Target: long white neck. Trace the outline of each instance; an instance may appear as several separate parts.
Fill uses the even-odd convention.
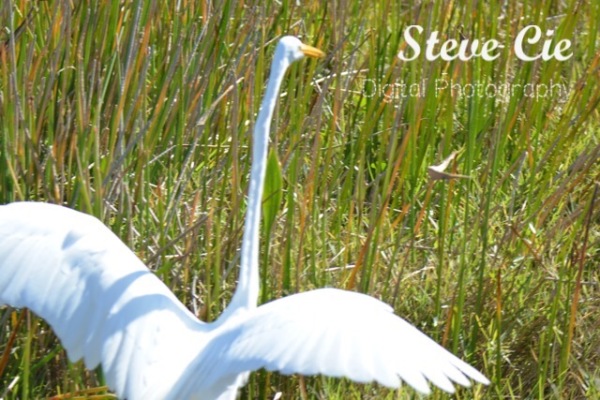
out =
[[[241,309],[251,309],[257,306],[259,291],[259,255],[260,229],[262,198],[266,169],[270,127],[274,110],[282,81],[289,64],[287,60],[276,52],[265,94],[254,129],[252,162],[250,176],[250,185],[248,195],[248,203],[242,244],[239,280],[231,302],[220,318],[224,320],[232,313]]]

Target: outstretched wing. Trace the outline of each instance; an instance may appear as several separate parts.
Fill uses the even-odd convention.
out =
[[[422,393],[430,393],[428,381],[448,392],[454,392],[453,382],[470,387],[469,378],[485,384],[490,383],[481,373],[446,350],[409,323],[393,314],[391,307],[367,295],[334,289],[321,289],[290,296],[264,305],[254,311],[243,321],[233,324],[207,346],[198,358],[197,385],[208,387],[222,381],[224,376],[264,368],[286,374],[297,373],[306,375],[321,374],[336,377],[345,377],[358,382],[376,382],[396,389],[403,381]]]
[[[198,333],[204,327],[176,298],[168,288],[108,229],[96,218],[60,206],[41,203],[15,203],[0,207],[0,304],[9,304],[15,307],[28,307],[50,324],[66,349],[70,359],[74,361],[84,358],[87,368],[94,368],[101,362],[108,384],[119,396],[134,399],[161,398],[160,388],[166,388],[178,379],[195,351],[200,351],[189,347],[201,346]]]

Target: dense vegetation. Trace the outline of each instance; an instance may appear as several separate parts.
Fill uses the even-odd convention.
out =
[[[600,170],[600,51],[600,3],[594,0],[514,1],[394,1],[282,2],[109,1],[2,1],[0,14],[0,203],[31,199],[59,203],[96,215],[124,240],[197,316],[212,321],[224,309],[235,286],[250,158],[250,132],[260,102],[276,37],[292,33],[327,52],[327,59],[303,61],[288,74],[272,132],[272,143],[280,163],[270,164],[262,242],[262,301],[317,287],[331,286],[366,292],[392,305],[399,314],[489,376],[493,385],[460,390],[456,398],[589,398],[600,397],[600,200],[597,192]],[[44,322],[25,311],[1,308],[0,317],[0,397],[8,399],[41,398],[102,387],[102,374],[69,362],[56,337]],[[412,398],[416,392],[405,388],[398,391],[319,377],[288,377],[262,372],[253,375],[241,398],[272,398],[280,391],[284,398]],[[398,51],[409,50],[402,34],[409,25],[423,25],[422,45],[430,32],[439,31],[439,39],[495,39],[505,45],[496,60],[399,60]],[[539,25],[545,39],[572,41],[572,56],[567,60],[519,61],[510,44],[527,25]],[[445,172],[469,178],[441,177],[430,168],[457,151]],[[447,398],[438,390],[431,398]],[[541,50],[542,42],[528,49]]]

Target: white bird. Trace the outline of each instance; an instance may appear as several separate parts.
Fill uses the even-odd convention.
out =
[[[392,307],[367,295],[335,289],[321,289],[293,295],[257,307],[259,289],[258,252],[260,215],[270,123],[283,76],[290,64],[306,56],[321,57],[323,52],[289,36],[281,39],[276,49],[266,93],[255,125],[248,205],[242,247],[239,282],[231,303],[217,321],[209,324],[198,320],[116,235],[94,217],[57,205],[24,202],[0,206],[0,304],[29,308],[49,323],[61,341],[72,361],[83,359],[87,368],[102,367],[107,384],[118,396],[130,400],[147,399],[235,399],[239,388],[245,384],[250,372],[262,368],[287,374],[321,374],[364,382],[374,381],[391,388],[398,388],[403,381],[422,393],[430,393],[428,381],[448,392],[454,392],[453,382],[470,387],[469,378],[484,384],[490,383],[481,373],[456,357],[407,322],[393,314]]]

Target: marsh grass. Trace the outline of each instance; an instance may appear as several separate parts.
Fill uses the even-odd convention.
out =
[[[235,286],[249,169],[251,129],[261,99],[276,36],[291,33],[328,52],[325,61],[305,61],[292,68],[284,84],[272,135],[274,154],[269,170],[275,195],[268,197],[262,244],[262,301],[326,285],[365,292],[394,306],[395,311],[491,378],[493,385],[458,391],[457,398],[592,398],[600,396],[600,268],[597,189],[599,177],[600,3],[592,0],[485,2],[406,1],[274,3],[162,1],[98,2],[32,1],[2,1],[0,11],[0,202],[36,200],[58,203],[96,215],[124,240],[199,318],[214,320],[225,307]],[[72,364],[47,325],[28,312],[3,308],[0,312],[0,397],[8,399],[44,398],[69,393],[91,398],[105,394],[83,392],[103,385],[101,371],[86,371],[81,363]],[[278,391],[286,398],[415,398],[412,389],[391,390],[320,377],[286,377],[259,371],[243,391],[242,398],[273,398]],[[440,31],[443,38],[496,38],[507,45],[497,61],[400,61],[395,55],[406,46],[401,33],[412,23]],[[573,40],[573,57],[567,61],[521,62],[509,46],[521,29],[531,23],[555,31],[555,38]],[[496,96],[462,96],[456,91],[435,91],[435,79],[451,79],[457,83],[510,84],[517,89],[502,101]],[[460,152],[447,170],[471,179],[431,180],[426,170],[454,151]],[[524,84],[566,84],[566,92],[537,98],[524,91]],[[399,84],[422,84],[420,95],[402,96]],[[448,397],[437,390],[432,399]]]

